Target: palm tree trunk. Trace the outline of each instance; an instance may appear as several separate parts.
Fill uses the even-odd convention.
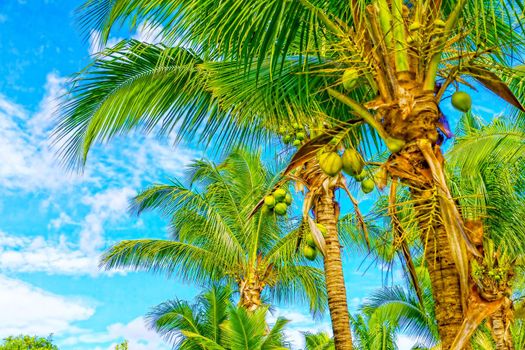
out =
[[[239,290],[240,296],[239,305],[245,308],[249,311],[255,311],[262,303],[261,298],[261,294],[264,287],[256,278],[250,278],[246,280],[242,280],[239,284]]]
[[[425,228],[421,235],[421,239],[425,247],[425,257],[431,281],[433,297],[435,301],[435,314],[443,349],[449,349],[462,325],[463,317],[459,274],[453,259],[449,244],[445,227],[441,224],[439,219],[433,219],[432,227],[428,227],[429,211],[426,206],[416,206],[420,208],[417,214],[420,219],[421,226]],[[413,196],[416,201],[422,192],[413,191]],[[421,221],[426,219],[426,223]]]
[[[350,322],[341,256],[341,249],[338,237],[337,227],[338,213],[334,196],[334,190],[330,188],[329,193],[323,194],[316,204],[316,216],[317,222],[325,226],[328,231],[325,238],[326,248],[326,254],[324,258],[324,264],[325,276],[328,298],[328,303],[332,324],[335,346],[336,350],[352,350],[352,343]]]
[[[496,343],[496,350],[514,350],[514,346],[510,329],[510,321],[513,315],[512,303],[510,299],[506,298],[505,302],[501,306],[496,312],[491,315],[490,320],[492,335]]]
[[[419,140],[428,140],[433,146],[438,138],[437,128],[439,120],[439,113],[433,92],[419,90],[418,85],[412,82],[404,84],[404,90],[400,95],[402,99],[410,102],[388,112],[384,118],[384,126],[390,136],[405,141],[405,145],[400,152],[392,154],[388,163],[388,171],[393,177],[397,177],[410,188],[417,218],[421,232],[421,239],[425,249],[425,257],[430,277],[435,305],[435,313],[443,349],[449,349],[453,343],[457,332],[461,329],[463,318],[463,310],[459,271],[456,267],[447,235],[447,230],[441,219],[442,214],[434,196],[435,184],[431,168],[419,146]]]

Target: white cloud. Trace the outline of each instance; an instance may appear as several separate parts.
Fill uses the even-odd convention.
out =
[[[88,50],[90,55],[95,55],[97,54],[106,48],[110,48],[114,46],[122,40],[124,39],[122,38],[109,38],[109,39],[105,45],[102,41],[101,32],[96,30],[92,30],[89,37],[88,42],[89,40],[89,46]]]
[[[400,350],[411,350],[417,343],[417,339],[403,335],[399,335],[398,337],[397,335],[396,343],[399,349]]]
[[[132,38],[139,41],[154,44],[160,43],[163,39],[162,32],[163,27],[159,25],[156,25],[150,22],[146,21],[138,25],[136,34]]]
[[[106,221],[115,222],[124,217],[128,217],[129,199],[136,194],[136,190],[126,187],[123,188],[111,188],[99,193],[91,194],[82,198],[82,203],[89,206],[91,210],[84,219],[81,225],[81,229],[79,241],[80,250],[89,253],[95,252],[104,245],[104,225]]]
[[[105,332],[84,332],[81,334],[74,335],[64,339],[59,342],[61,345],[70,347],[79,344],[92,344],[97,349],[114,349],[115,345],[119,343],[125,339],[128,340],[129,348],[135,350],[166,350],[170,348],[163,341],[160,336],[150,329],[146,328],[144,320],[141,316],[126,324],[120,323],[116,323],[108,326]],[[108,348],[96,344],[106,344],[112,343]]]
[[[66,237],[62,235],[57,241],[46,240],[43,236],[29,237],[9,235],[0,231],[0,271],[7,272],[44,272],[50,274],[77,275],[86,274],[91,275],[95,275],[99,273],[98,265],[99,253],[87,253],[76,248],[75,245],[67,241]]]
[[[305,345],[304,338],[304,333],[308,332],[312,333],[325,332],[331,336],[332,332],[331,327],[329,322],[324,320],[319,320],[313,319],[309,313],[286,308],[275,308],[268,316],[267,320],[269,324],[273,324],[279,317],[283,317],[290,321],[286,327],[284,332],[287,340],[291,344],[293,349],[303,349]]]
[[[146,21],[139,24],[135,33],[131,38],[139,41],[148,43],[152,44],[156,44],[162,42],[163,38],[162,33],[162,26],[156,25],[150,22]],[[123,40],[123,38],[117,37],[112,37],[108,38],[107,43],[102,42],[101,32],[96,30],[91,30],[89,38],[89,46],[88,50],[90,55],[95,55],[99,53],[103,50],[107,48],[111,48]]]
[[[49,130],[53,125],[55,120],[54,116],[58,111],[60,99],[66,92],[65,85],[67,83],[67,79],[58,75],[57,73],[53,72],[47,75],[46,79],[45,90],[46,92],[39,105],[39,109],[32,117],[29,121],[27,126],[31,129],[32,137],[39,136],[47,136],[43,133],[49,132]]]
[[[21,281],[0,275],[0,319],[0,337],[16,334],[33,334],[46,336],[52,333],[58,334],[75,328],[73,322],[89,319],[93,314],[95,309],[85,302],[78,299],[52,294]]]

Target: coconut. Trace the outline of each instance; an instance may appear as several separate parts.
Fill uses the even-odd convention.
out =
[[[455,108],[460,111],[465,113],[469,111],[472,105],[472,101],[470,96],[468,93],[461,91],[456,91],[452,96],[451,102],[454,108]]]
[[[315,260],[316,256],[317,256],[317,252],[316,248],[314,248],[308,245],[305,245],[303,248],[303,253],[304,255],[307,259],[312,261]]]
[[[267,215],[271,213],[272,209],[265,204],[266,205],[263,205],[261,209],[261,213],[264,215]]]
[[[290,135],[286,135],[283,137],[283,141],[285,144],[289,144],[292,140],[292,136]]]
[[[300,130],[301,128],[301,126],[297,123],[293,123],[292,127],[297,130]]]
[[[348,91],[349,91],[353,90],[356,86],[359,78],[359,73],[356,69],[352,68],[349,68],[344,71],[342,78],[343,87]]]
[[[367,174],[367,173],[364,169],[362,172],[357,175],[354,176],[355,180],[359,182],[363,181],[366,178]]]
[[[371,179],[367,179],[361,182],[361,188],[364,193],[369,193],[373,191],[375,186],[375,184],[373,180]]]
[[[386,145],[388,149],[391,153],[396,153],[400,151],[404,146],[405,145],[405,141],[391,137],[390,137],[385,140]]]
[[[312,234],[308,233],[305,236],[305,241],[308,246],[316,248],[316,244]]]
[[[301,145],[301,141],[297,139],[295,141],[294,139],[293,146],[299,147]]]
[[[275,197],[273,195],[269,195],[265,197],[264,200],[265,205],[269,207],[269,208],[273,208],[275,206],[276,200],[275,202]]]
[[[296,135],[296,139],[297,139],[301,141],[305,139],[305,133],[303,132],[297,132]]]
[[[327,235],[328,231],[326,227],[324,225],[317,223],[316,225],[320,232],[322,233],[323,237],[325,237]]]
[[[292,199],[293,201],[291,194],[287,193],[285,196],[284,203],[288,204],[286,205],[291,205],[292,203]]]
[[[276,214],[282,216],[286,214],[288,206],[287,207],[286,203],[277,203],[276,205],[275,203],[274,211]]]
[[[284,201],[285,198],[287,193],[286,192],[284,189],[278,188],[273,192],[273,196],[274,196],[276,201],[280,202]]]
[[[319,158],[319,164],[323,172],[332,177],[337,175],[341,170],[343,166],[343,162],[341,158],[338,153],[332,151],[332,152],[323,153]]]
[[[364,165],[364,161],[361,155],[356,150],[352,149],[347,149],[343,154],[342,158],[343,166],[343,170],[349,175],[354,176],[362,172]]]

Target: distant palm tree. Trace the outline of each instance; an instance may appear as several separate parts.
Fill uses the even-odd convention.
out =
[[[511,334],[511,328],[514,312],[512,298],[518,290],[520,279],[514,277],[523,275],[525,265],[525,226],[522,221],[525,216],[525,138],[524,125],[514,119],[500,117],[487,124],[480,119],[468,114],[462,118],[459,136],[449,154],[448,171],[451,175],[452,191],[457,198],[468,228],[467,232],[473,241],[483,253],[483,257],[471,257],[470,268],[475,290],[479,299],[488,301],[500,306],[489,317],[492,335],[499,350],[510,350],[515,348]],[[482,307],[484,313],[487,307]]]
[[[306,350],[335,350],[335,346],[334,341],[327,333],[323,332],[317,333],[304,333],[305,339]]]
[[[286,350],[283,333],[283,329],[288,321],[283,318],[278,318],[272,328],[268,328],[266,323],[267,307],[262,307],[253,312],[248,312],[245,308],[234,306],[232,302],[232,292],[230,288],[214,285],[199,296],[195,304],[190,304],[186,301],[176,300],[165,302],[155,307],[147,316],[150,326],[160,334],[177,349],[184,350],[204,349],[213,350]]]
[[[240,295],[240,304],[252,311],[261,306],[264,296],[279,300],[308,301],[313,311],[323,311],[326,304],[326,291],[321,270],[306,263],[306,259],[297,253],[303,234],[304,226],[295,227],[285,220],[281,221],[273,214],[260,212],[250,217],[250,213],[261,198],[272,189],[274,177],[261,162],[260,154],[237,149],[217,165],[205,160],[193,162],[190,167],[190,188],[186,187],[178,181],[168,184],[155,185],[139,194],[134,200],[133,208],[138,214],[146,210],[157,209],[170,218],[173,240],[151,239],[128,240],[117,243],[103,255],[101,265],[107,268],[131,268],[175,275],[188,281],[200,284],[221,281],[234,284]]]

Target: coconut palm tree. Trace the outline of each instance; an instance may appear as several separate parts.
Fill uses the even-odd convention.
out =
[[[194,305],[182,300],[173,300],[162,303],[151,310],[147,317],[149,325],[176,348],[182,350],[205,349],[224,350],[222,349],[269,350],[286,349],[283,334],[283,329],[288,321],[283,318],[278,318],[270,330],[265,319],[268,310],[265,306],[253,312],[249,312],[241,306],[234,306],[232,299],[232,292],[230,288],[214,285],[202,293]]]
[[[286,1],[246,0],[212,1],[117,0],[111,2],[88,0],[83,8],[82,22],[90,29],[98,28],[106,40],[115,24],[129,23],[133,26],[145,19],[159,28],[167,44],[182,43],[185,47],[203,51],[206,59],[230,60],[235,68],[255,77],[257,84],[241,85],[233,78],[228,85],[216,86],[226,103],[199,104],[192,94],[184,97],[197,108],[183,108],[182,112],[195,109],[199,112],[187,118],[171,113],[184,100],[161,100],[162,95],[173,94],[168,75],[153,88],[140,90],[143,74],[136,79],[125,74],[115,75],[125,89],[108,89],[105,94],[91,93],[89,82],[75,90],[78,103],[72,102],[60,129],[64,133],[73,135],[65,144],[68,154],[84,156],[94,141],[107,139],[116,134],[139,125],[151,130],[169,131],[182,119],[183,134],[196,130],[195,125],[211,125],[204,130],[224,129],[225,143],[234,133],[228,133],[232,121],[251,130],[268,122],[249,124],[263,113],[227,113],[225,118],[216,117],[217,108],[227,106],[226,111],[240,112],[242,104],[235,97],[248,96],[278,103],[262,104],[278,111],[272,119],[280,124],[293,118],[313,119],[317,122],[329,121],[328,126],[340,134],[332,146],[333,135],[321,135],[302,146],[292,164],[299,167],[316,156],[317,151],[334,149],[339,141],[357,148],[350,140],[344,141],[349,123],[332,123],[339,120],[367,125],[376,139],[382,139],[391,155],[381,168],[386,171],[386,176],[407,186],[415,203],[422,241],[430,248],[425,250],[436,302],[436,315],[444,347],[458,347],[463,318],[473,318],[475,306],[469,305],[469,255],[481,256],[467,235],[461,215],[450,195],[443,170],[439,129],[448,132],[438,105],[454,85],[471,84],[469,78],[476,80],[519,109],[524,108],[501,78],[522,79],[509,63],[523,52],[523,18],[521,0],[502,1],[470,0],[430,2],[421,0],[408,1],[354,0],[350,2],[311,0]],[[271,81],[290,76],[286,68],[291,61],[299,64],[303,84],[281,84],[287,88],[275,91],[258,81],[264,71]],[[469,96],[461,92],[454,95],[452,101],[456,108],[466,112],[470,107]],[[131,102],[126,114],[118,109],[124,103],[114,103],[119,97],[115,91],[125,91]],[[339,339],[336,332],[336,345],[341,349],[351,349],[349,332]],[[327,210],[334,202],[326,200],[320,206]],[[290,94],[298,85],[301,92],[294,97]],[[335,213],[319,209],[333,218]],[[334,197],[328,190],[325,198]],[[336,229],[329,227],[330,237]],[[154,90],[164,92],[156,96]]]
[[[449,153],[449,170],[453,184],[452,191],[457,198],[471,238],[483,253],[482,257],[471,257],[471,276],[474,283],[473,287],[483,299],[495,303],[497,307],[489,319],[492,336],[495,340],[497,349],[515,349],[512,343],[511,328],[514,313],[512,298],[517,286],[514,276],[522,274],[525,253],[522,242],[525,237],[525,230],[519,218],[525,217],[524,187],[525,181],[525,134],[520,124],[513,119],[498,118],[488,124],[470,114],[463,118],[459,137]],[[460,156],[469,153],[469,158]]]
[[[74,80],[69,100],[62,106],[63,118],[58,127],[56,136],[62,147],[63,157],[72,165],[83,165],[92,142],[108,140],[117,133],[125,132],[136,127],[143,127],[145,132],[156,131],[169,134],[179,123],[178,137],[194,138],[197,131],[200,143],[220,143],[230,147],[242,141],[257,141],[279,131],[285,138],[291,134],[303,133],[301,144],[323,131],[326,127],[310,116],[325,115],[328,109],[333,110],[342,107],[329,102],[319,103],[316,99],[297,100],[305,86],[304,79],[297,75],[303,64],[292,59],[283,68],[290,73],[278,80],[273,80],[271,71],[267,70],[257,75],[251,74],[248,80],[235,64],[222,61],[204,61],[204,56],[186,48],[144,44],[133,40],[119,45],[100,54],[91,67]],[[293,181],[309,190],[303,208],[304,222],[316,235],[322,249],[330,312],[337,342],[348,343],[351,337],[346,294],[340,250],[339,237],[336,228],[339,207],[335,199],[335,188],[346,187],[342,175],[333,179],[322,172],[316,159],[310,159],[301,166],[295,166],[285,172],[284,180]],[[356,145],[363,126],[355,124],[353,132],[348,132],[345,142],[353,141]],[[310,209],[314,209],[316,221],[326,229],[327,234],[322,235],[309,217]],[[264,81],[265,89],[254,91],[250,90],[257,81]],[[296,147],[286,147],[284,155],[295,152]],[[113,129],[103,133],[95,124]],[[312,126],[308,131],[303,128],[306,122]],[[290,120],[289,112],[293,112],[297,116]],[[283,90],[287,91],[284,97],[273,98],[281,95]],[[149,101],[147,106],[141,104],[145,99]],[[282,124],[283,117],[291,122]]]
[[[263,304],[263,296],[289,300],[304,300],[309,302],[312,311],[321,311],[325,308],[326,296],[322,270],[305,263],[307,259],[296,252],[304,228],[300,226],[286,232],[287,227],[293,227],[278,219],[277,215],[260,212],[248,219],[249,214],[261,196],[272,188],[274,177],[261,162],[260,154],[238,149],[231,153],[218,165],[205,160],[195,161],[190,167],[190,182],[193,187],[186,187],[177,180],[169,184],[158,184],[147,189],[134,198],[133,207],[137,213],[156,208],[171,219],[172,240],[154,239],[125,240],[117,243],[102,256],[101,265],[107,268],[131,268],[176,275],[191,282],[203,284],[215,281],[221,281],[234,284],[240,295],[240,304],[252,312]]]
[[[304,334],[305,338],[305,346],[306,346],[305,350],[334,350],[335,348],[334,341],[328,334],[324,332],[313,333],[305,332]]]

